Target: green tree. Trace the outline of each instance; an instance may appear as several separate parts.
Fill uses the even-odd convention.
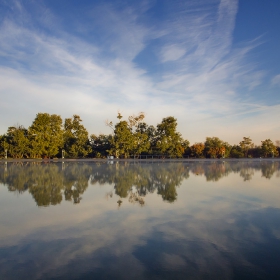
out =
[[[64,148],[66,152],[66,155],[70,157],[84,157],[88,155],[92,151],[89,140],[88,133],[85,127],[81,124],[82,121],[79,115],[73,115],[73,118],[66,118],[64,124],[64,136],[63,134],[64,142]]]
[[[7,140],[9,153],[13,158],[23,158],[23,156],[28,157],[29,147],[28,148],[29,142],[27,135],[28,134],[27,129],[26,129],[22,126],[19,126],[15,127],[9,127],[7,133],[6,142]]]
[[[38,113],[35,119],[32,124],[29,128],[29,135],[35,137],[30,137],[30,153],[32,157],[40,157],[44,156],[51,157],[57,155],[59,151],[63,144],[63,139],[62,120],[60,116],[55,114],[51,115],[47,113]]]
[[[107,135],[103,134],[97,135],[94,134],[90,135],[90,142],[92,150],[92,156],[93,156],[97,158],[103,158],[107,156],[108,152],[111,148],[111,141],[112,135]]]
[[[147,133],[147,124],[143,122],[144,117],[145,119],[145,115],[142,111],[137,115],[129,116],[128,121],[132,134],[132,141],[131,154],[136,155],[138,155],[144,152],[148,152],[148,151],[150,147],[149,137]]]
[[[108,153],[115,155],[115,157],[124,156],[126,159],[130,154],[137,155],[148,150],[150,146],[149,142],[149,138],[146,132],[146,124],[141,122],[145,117],[144,113],[140,112],[137,116],[129,116],[128,121],[122,120],[123,117],[119,112],[117,117],[119,121],[114,127],[112,122],[107,122],[107,124],[114,132],[113,136],[110,141],[111,147]]]
[[[181,135],[177,130],[177,120],[173,117],[169,116],[171,117],[164,118],[161,123],[157,125],[156,136],[156,148],[159,153],[163,154],[167,154],[168,156],[181,157],[184,153],[185,149],[188,147],[189,143],[187,140],[184,141]]]
[[[254,145],[251,139],[249,138],[251,137],[243,137],[243,139],[239,144],[246,158],[247,156],[248,158],[248,151],[254,147]]]
[[[266,139],[266,140],[260,142],[262,143],[261,148],[262,154],[264,157],[271,156],[278,156],[278,152],[277,148],[270,139]]]
[[[109,151],[109,153],[114,155],[117,159],[118,158],[122,155],[126,158],[130,155],[129,154],[133,147],[133,135],[127,121],[121,121],[115,125],[114,134],[114,135],[111,140],[111,148]]]
[[[235,158],[240,158],[244,157],[244,155],[243,151],[241,147],[237,145],[234,145],[231,150],[230,153],[230,157]]]
[[[8,138],[7,135],[1,135],[0,138],[0,153],[1,157],[3,157],[4,159],[5,155],[5,150],[8,150],[9,146],[8,142]]]
[[[157,152],[156,147],[157,137],[156,132],[156,128],[152,125],[149,126],[145,123],[139,123],[138,128],[137,126],[137,131],[141,132],[142,134],[146,134],[147,136],[147,140],[145,140],[149,143],[148,145],[149,147],[147,153],[152,154],[158,153]],[[143,150],[142,153],[144,152]]]
[[[207,155],[211,158],[213,158],[222,157],[226,155],[226,146],[229,144],[224,142],[217,137],[206,137],[206,140],[204,144],[205,145],[205,149],[206,155]]]

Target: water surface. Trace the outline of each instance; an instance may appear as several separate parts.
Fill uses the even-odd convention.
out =
[[[122,163],[21,163],[0,163],[0,279],[280,279],[280,161],[224,162],[220,161],[206,162],[154,163],[136,164],[132,162]]]

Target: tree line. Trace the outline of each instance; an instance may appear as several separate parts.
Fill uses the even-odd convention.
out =
[[[129,116],[126,121],[119,112],[117,116],[118,121],[114,124],[111,120],[105,123],[112,130],[112,134],[91,134],[91,136],[83,125],[80,116],[76,115],[63,121],[60,115],[44,113],[38,113],[31,125],[27,128],[21,125],[9,127],[4,135],[0,135],[0,154],[2,158],[6,156],[13,158],[46,158],[61,157],[63,152],[66,158],[104,158],[110,155],[119,158],[138,157],[142,155],[158,155],[162,157],[168,157],[179,158],[183,157],[200,158],[217,158],[230,157],[235,158],[252,157],[275,157],[279,156],[280,148],[280,141],[279,140],[274,144],[272,140],[268,139],[261,141],[261,145],[255,145],[250,137],[243,137],[239,144],[235,145],[231,145],[217,137],[206,137],[206,141],[190,145],[189,141],[183,138],[180,132],[177,131],[177,119],[171,116],[165,118],[155,127],[144,122],[145,114],[141,112],[137,115]]]

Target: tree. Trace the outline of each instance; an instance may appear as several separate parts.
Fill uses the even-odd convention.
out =
[[[280,140],[276,140],[275,142],[278,153],[279,156],[280,153]]]
[[[153,154],[157,152],[156,145],[157,141],[156,128],[152,125],[148,126],[146,123],[141,123],[140,126],[142,127],[137,129],[140,130],[141,128],[141,133],[143,133],[147,134],[147,141],[149,144],[149,148],[147,152],[150,154]]]
[[[244,157],[244,154],[241,147],[237,145],[234,145],[231,150],[230,153],[230,157],[235,158],[240,158]]]
[[[200,158],[201,156],[202,158],[205,146],[203,143],[197,143],[193,144],[190,148],[191,156]]]
[[[176,131],[177,127],[177,120],[173,117],[169,116],[171,117],[164,118],[161,123],[157,125],[156,136],[156,148],[158,152],[162,154],[166,154],[169,156],[182,157],[186,148],[188,147],[189,143],[187,140],[184,141],[180,133]]]
[[[226,147],[229,146],[228,143],[224,142],[217,137],[207,137],[205,143],[204,142],[205,147],[205,151],[208,156],[212,158],[222,157],[226,155]]]
[[[141,112],[136,116],[129,116],[128,120],[129,122],[129,126],[131,130],[133,137],[132,142],[131,153],[135,156],[148,151],[150,147],[149,137],[147,131],[148,127],[146,123],[142,122],[145,117],[145,113]]]
[[[90,142],[92,149],[92,155],[95,157],[99,158],[106,157],[107,153],[108,155],[108,150],[112,149],[111,148],[111,140],[112,136],[110,135],[101,134],[97,136],[94,134],[93,133],[90,137]]]
[[[262,150],[260,146],[255,146],[254,148],[250,149],[250,155],[254,158],[258,158],[262,156]]]
[[[8,150],[9,150],[10,155],[14,158],[23,158],[23,156],[28,156],[29,149],[28,144],[29,146],[29,141],[27,136],[28,132],[24,127],[19,125],[20,126],[14,127],[9,127],[7,133],[7,140],[9,148]]]
[[[243,139],[239,144],[246,158],[247,156],[248,158],[248,151],[255,146],[254,145],[251,140],[250,137],[243,137]]]
[[[92,150],[90,144],[88,136],[88,133],[85,127],[81,124],[82,121],[79,115],[73,115],[73,118],[69,118],[65,119],[64,126],[64,136],[63,134],[64,142],[64,148],[66,152],[66,155],[72,157],[80,157],[80,156],[84,157],[88,155]]]
[[[7,151],[5,150],[9,151],[9,146],[8,139],[7,135],[1,135],[0,138],[0,152],[1,156],[5,157],[6,153],[5,151]]]
[[[62,120],[60,116],[55,114],[51,115],[47,113],[38,113],[35,119],[32,124],[29,128],[29,135],[35,137],[31,137],[30,144],[30,152],[32,157],[40,157],[44,156],[51,157],[57,155],[59,151],[63,144],[63,139]]]
[[[135,126],[134,131],[132,126],[133,139],[133,143],[131,152],[135,157],[135,155],[139,155],[143,153],[148,152],[151,146],[151,145],[149,137],[149,131],[148,131],[150,127],[144,122],[138,122],[140,123],[135,123]]]
[[[113,130],[114,134],[110,141],[111,145],[111,150],[110,148],[109,153],[115,155],[117,158],[122,155],[126,158],[131,154],[138,155],[145,151],[148,151],[150,144],[149,146],[148,136],[145,131],[146,124],[140,122],[145,118],[143,111],[136,116],[129,116],[128,121],[122,120],[122,116],[119,111],[117,118],[120,120],[114,127],[112,122],[107,122],[107,125]]]
[[[277,148],[270,139],[266,139],[266,140],[260,142],[262,143],[261,147],[262,155],[265,157],[270,156],[268,155],[273,156],[278,156],[278,152]]]
[[[133,136],[130,128],[127,121],[121,121],[115,125],[114,134],[111,141],[111,147],[112,147],[109,152],[109,153],[113,154],[118,159],[120,155],[122,155],[126,158],[128,157],[129,153],[132,148],[133,144]]]

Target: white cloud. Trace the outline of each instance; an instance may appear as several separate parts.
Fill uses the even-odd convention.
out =
[[[173,61],[177,60],[183,56],[185,54],[186,50],[183,48],[179,46],[175,45],[170,45],[168,46],[164,46],[161,52],[161,58],[162,62]]]
[[[203,141],[207,130],[214,131],[216,135],[225,135],[228,127],[235,126],[236,119],[229,116],[242,115],[246,122],[246,112],[253,110],[260,105],[251,92],[262,83],[264,72],[256,69],[254,64],[249,63],[246,57],[249,51],[256,46],[258,42],[251,42],[237,49],[232,49],[232,38],[238,6],[238,0],[211,1],[207,6],[205,1],[180,3],[180,17],[177,16],[178,10],[171,12],[168,19],[151,26],[142,20],[141,16],[150,6],[145,5],[139,10],[135,7],[118,10],[112,5],[99,6],[88,12],[93,26],[80,24],[77,30],[82,30],[83,34],[93,33],[97,25],[100,29],[102,40],[93,40],[90,36],[85,39],[81,36],[76,36],[64,30],[59,20],[47,9],[39,7],[40,11],[46,10],[47,15],[42,18],[42,24],[47,30],[55,22],[60,30],[55,33],[44,32],[31,26],[32,16],[21,7],[22,16],[18,22],[16,17],[6,17],[0,26],[0,56],[6,58],[0,69],[1,124],[0,131],[4,133],[7,127],[21,120],[25,126],[29,125],[38,111],[54,112],[66,118],[75,113],[80,114],[90,133],[108,132],[104,124],[105,119],[115,119],[116,112],[120,109],[125,116],[142,111],[147,113],[147,122],[155,125],[168,115],[173,115],[178,118],[180,129],[184,137],[198,141],[193,135],[201,135]],[[137,65],[134,59],[144,50],[149,51],[149,43],[154,40],[158,40],[162,43],[156,49],[159,59],[157,63],[158,73],[152,74],[146,60],[147,68]],[[198,126],[188,125],[200,123],[203,129],[198,134]],[[278,84],[279,75],[272,79],[272,84]],[[220,125],[221,119],[227,119],[226,126]],[[262,115],[256,111],[255,119],[261,119]],[[207,118],[207,129],[203,127]]]
[[[277,85],[280,86],[280,74],[279,74],[275,76],[274,76],[271,81],[272,86],[273,85]]]

